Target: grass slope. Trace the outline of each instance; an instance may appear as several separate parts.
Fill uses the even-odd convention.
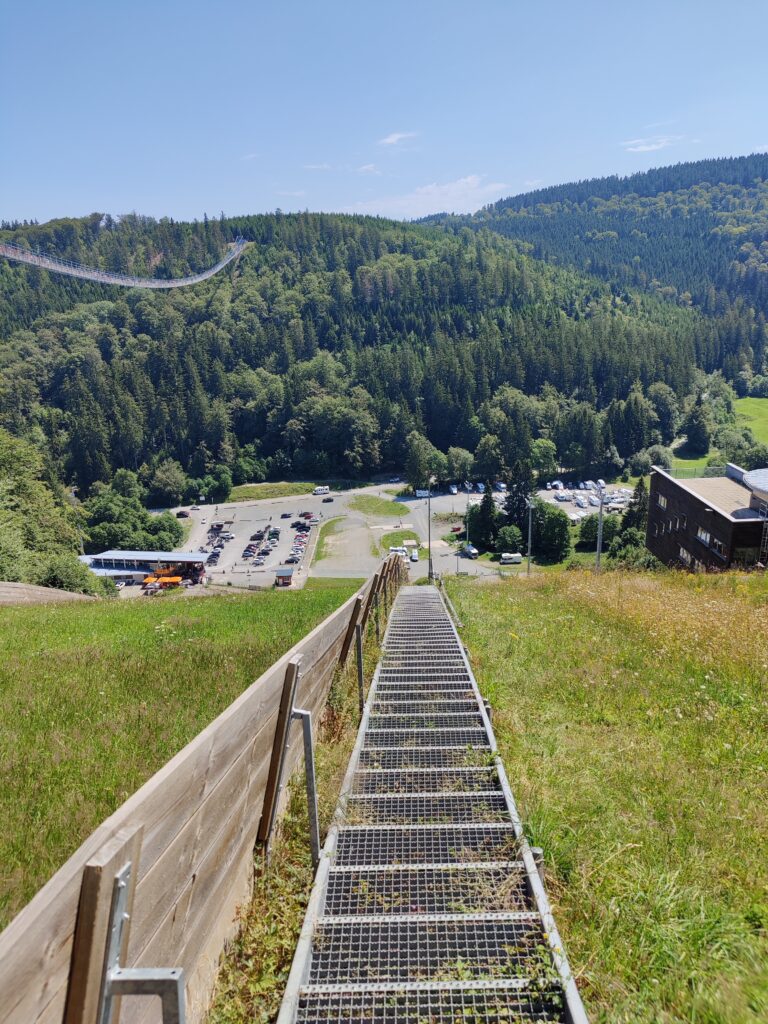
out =
[[[750,428],[757,441],[764,444],[768,444],[768,398],[744,398],[736,400],[735,405],[739,424]]]
[[[716,578],[608,573],[600,577],[579,571],[498,584],[449,581],[449,592],[465,625],[463,632],[482,691],[491,699],[502,756],[531,838],[544,848],[548,881],[557,919],[593,1023],[695,1022],[699,1024],[745,1024],[768,1019],[768,716],[766,636],[768,625],[768,579],[732,575]]]
[[[405,529],[386,533],[380,537],[380,547],[382,554],[387,554],[390,547],[399,547],[403,546],[403,542],[407,540],[415,541],[417,544],[417,553],[421,544],[420,538],[418,534],[412,530]]]
[[[260,673],[357,589],[359,580],[322,586],[317,583],[298,592],[191,598],[164,597],[153,600],[0,609],[0,710],[4,727],[0,732],[0,866],[0,927],[4,926],[88,835],[110,813],[238,696]]]

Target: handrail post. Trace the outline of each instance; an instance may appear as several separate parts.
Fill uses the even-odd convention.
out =
[[[303,736],[307,803],[310,829],[310,837],[313,868],[317,868],[320,858],[320,838],[313,737],[312,732],[312,719],[311,712],[295,708],[292,715],[294,719],[301,720]]]

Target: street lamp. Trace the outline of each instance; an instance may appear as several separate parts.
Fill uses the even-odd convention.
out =
[[[534,504],[533,500],[530,498],[526,498],[526,503],[528,510],[528,533],[527,556],[527,575],[530,576],[531,572],[531,560],[532,538],[532,519]]]
[[[428,568],[428,578],[430,582],[434,579],[431,545],[431,488],[435,480],[435,476],[430,476],[428,482]]]
[[[596,553],[595,572],[598,573],[601,571],[601,555],[603,535],[603,512],[605,496],[605,490],[604,486],[598,486],[599,502],[598,522],[597,545]]]

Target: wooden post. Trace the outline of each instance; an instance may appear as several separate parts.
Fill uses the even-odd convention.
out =
[[[126,912],[129,916],[124,925],[120,962],[125,963],[136,880],[138,876],[143,825],[118,831],[84,867],[74,938],[71,966],[64,1018],[64,1024],[96,1024],[110,932],[109,926],[115,876],[130,862],[132,867]],[[115,1001],[115,1019],[119,1018],[119,1003]]]
[[[355,628],[359,620],[363,602],[362,596],[357,596],[351,612],[350,618],[347,630],[339,657],[339,665],[342,669],[346,662],[347,656],[354,636]]]
[[[369,591],[368,597],[362,614],[361,625],[363,630],[365,630],[372,606],[376,595],[380,580],[380,574],[376,573],[373,583]]]
[[[301,659],[300,655],[290,659],[286,668],[271,757],[257,839],[262,842],[267,842],[271,834],[274,823],[284,758],[292,717]]]
[[[362,627],[359,623],[355,628],[356,651],[358,686],[359,713],[362,720],[365,702],[364,677],[362,631]]]

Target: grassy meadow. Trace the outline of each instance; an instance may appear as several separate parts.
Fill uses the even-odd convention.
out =
[[[361,581],[310,581],[302,591],[281,593],[140,599],[34,607],[7,607],[0,609],[0,813],[0,929],[9,921],[98,824],[235,699],[267,667],[356,590]]]
[[[403,542],[408,540],[417,542],[417,550],[418,552],[421,544],[419,535],[414,531],[409,529],[405,529],[386,533],[382,535],[379,542],[381,551],[383,555],[388,554],[390,547],[399,547],[403,546]]]
[[[368,494],[353,496],[348,503],[350,508],[371,516],[402,517],[407,510],[399,503]]]
[[[768,1019],[768,581],[765,577],[621,574],[574,571],[490,584],[466,579],[447,583],[482,691],[491,700],[501,753],[532,841],[544,848],[548,886],[558,922],[592,1022],[618,1024],[753,1024]]]
[[[768,445],[768,398],[755,398],[749,397],[736,400],[735,405],[739,425],[749,427],[758,442]]]
[[[296,496],[312,494],[315,484],[308,482],[263,482],[265,483],[244,484],[233,487],[228,501],[248,501]]]

